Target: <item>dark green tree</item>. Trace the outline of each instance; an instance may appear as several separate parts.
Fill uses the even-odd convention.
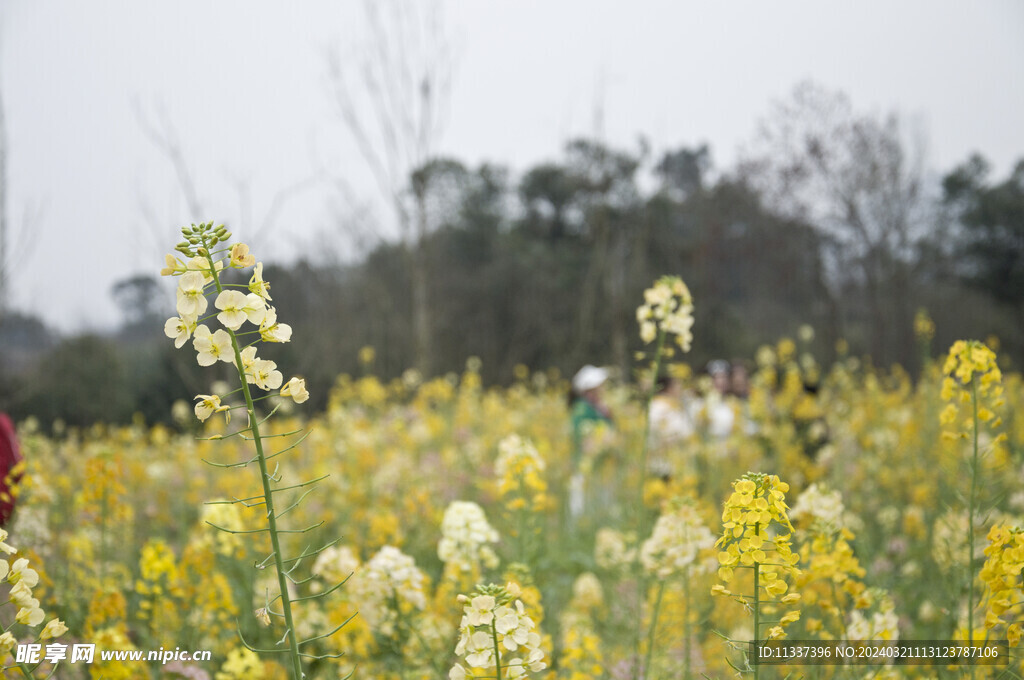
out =
[[[982,289],[997,300],[1011,306],[1020,313],[1024,313],[1024,160],[1018,161],[1009,177],[998,183],[989,182],[990,167],[987,161],[979,155],[974,155],[943,178],[944,203],[953,210],[962,228],[959,235],[963,256],[959,272],[967,282]]]

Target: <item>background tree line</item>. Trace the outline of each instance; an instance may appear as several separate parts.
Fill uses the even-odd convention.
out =
[[[380,242],[355,264],[268,263],[264,272],[282,320],[293,325],[295,343],[277,347],[276,358],[309,380],[314,401],[322,406],[338,373],[360,373],[359,348],[374,347],[373,372],[389,379],[414,366],[426,377],[462,369],[468,356],[479,356],[486,382],[508,382],[517,364],[569,374],[585,363],[616,365],[627,375],[640,344],[633,314],[644,289],[661,273],[681,274],[692,289],[696,304],[695,349],[686,359],[698,367],[711,358],[751,357],[756,347],[809,324],[815,328],[818,355],[829,361],[840,338],[879,367],[897,363],[916,371],[921,359],[912,328],[916,310],[926,308],[936,323],[938,348],[961,336],[1001,338],[1003,355],[1017,363],[1024,355],[1024,159],[1004,178],[993,178],[985,159],[974,155],[940,177],[930,175],[898,119],[856,113],[845,97],[806,84],[765,121],[758,138],[734,169],[717,171],[709,148],[681,148],[654,158],[645,145],[619,150],[592,139],[572,140],[557,161],[538,164],[517,177],[499,165],[468,166],[457,159],[432,157],[414,170],[397,198],[415,218],[417,238]],[[9,313],[0,319],[0,407],[15,415],[85,424],[99,419],[125,421],[137,412],[150,422],[170,419],[171,403],[210,389],[189,351],[177,351],[162,334],[163,322],[173,311],[173,296],[154,276],[140,275],[121,282],[111,291],[124,313],[123,326],[108,335],[57,336],[35,318]]]

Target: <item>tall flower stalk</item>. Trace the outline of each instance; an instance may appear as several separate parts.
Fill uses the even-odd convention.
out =
[[[38,571],[31,568],[28,558],[20,557],[9,564],[5,556],[17,553],[17,549],[7,544],[8,532],[0,528],[0,583],[9,588],[8,601],[2,604],[10,604],[17,608],[17,612],[13,617],[5,616],[9,623],[0,623],[0,669],[6,677],[12,677],[9,673],[20,672],[20,677],[36,678],[36,671],[43,672],[41,658],[34,658],[26,662],[18,660],[11,664],[6,659],[25,636],[23,628],[37,628],[46,617],[38,599],[34,597],[32,589],[40,582]],[[50,641],[67,633],[68,629],[61,619],[53,618],[48,621],[35,638],[36,650]],[[51,677],[59,666],[58,662],[45,677]]]
[[[979,445],[979,431],[983,424],[994,429],[1001,425],[1001,418],[996,416],[996,411],[1003,406],[1001,372],[997,365],[995,353],[985,345],[977,341],[957,341],[952,345],[943,367],[942,399],[949,402],[940,415],[940,423],[944,426],[943,438],[954,442],[969,438],[971,442],[971,455],[969,465],[970,486],[968,496],[968,531],[966,568],[967,590],[967,637],[974,640],[975,578],[975,548],[976,518],[979,512],[978,490],[980,482],[982,452]],[[1006,439],[1006,434],[1001,434],[993,439],[993,446]],[[961,406],[970,404],[967,414],[961,414]]]
[[[723,532],[716,544],[719,548],[718,560],[720,564],[718,575],[722,583],[712,587],[712,594],[732,597],[753,615],[753,641],[779,639],[785,636],[784,626],[799,620],[799,610],[789,611],[778,619],[763,620],[763,608],[766,603],[794,604],[801,599],[798,593],[790,592],[786,577],[792,578],[799,574],[797,564],[800,555],[791,549],[792,526],[787,513],[785,494],[789,487],[776,476],[759,473],[748,473],[733,483],[734,491],[726,501],[722,515]],[[727,587],[734,581],[736,569],[749,569],[752,573],[753,587],[750,594],[732,592]],[[759,664],[749,667],[740,670],[753,673],[755,680],[759,674]],[[762,628],[766,624],[771,626],[762,637]]]
[[[461,594],[458,599],[466,605],[460,625],[460,637],[455,650],[459,660],[449,671],[449,680],[463,680],[476,679],[501,680],[527,677],[546,668],[543,652],[540,648],[541,639],[534,622],[527,614],[524,603],[518,598],[521,593],[517,585],[510,583],[503,587],[492,584],[477,586],[473,598]]]
[[[498,490],[514,542],[516,560],[531,565],[539,553],[542,530],[541,515],[548,503],[547,484],[544,478],[545,462],[531,441],[514,434],[506,437],[498,444],[499,454],[495,464],[495,474],[497,478]]]
[[[344,626],[312,639],[298,640],[289,584],[298,585],[305,582],[292,575],[301,562],[329,546],[304,551],[296,557],[285,558],[281,535],[288,533],[307,533],[320,525],[288,530],[279,525],[280,517],[295,509],[323,477],[283,486],[279,463],[272,472],[268,462],[296,448],[308,436],[308,432],[276,452],[267,453],[265,445],[268,438],[298,436],[301,431],[267,435],[260,430],[277,409],[260,419],[255,403],[273,396],[303,404],[309,397],[303,378],[293,377],[286,384],[275,362],[257,357],[257,346],[260,342],[279,343],[291,341],[291,327],[277,321],[276,309],[270,305],[270,284],[262,278],[263,263],[257,263],[244,243],[229,244],[230,234],[225,227],[208,223],[182,228],[184,240],[175,247],[187,260],[168,255],[162,275],[180,276],[177,293],[177,315],[165,323],[165,333],[179,349],[191,338],[201,367],[223,362],[235,365],[240,386],[227,394],[196,395],[195,415],[201,422],[220,412],[229,421],[232,410],[245,410],[246,426],[225,436],[237,436],[254,444],[255,456],[237,463],[210,463],[220,468],[238,468],[257,463],[263,494],[220,502],[265,508],[266,527],[243,531],[212,525],[219,530],[234,534],[268,534],[272,552],[256,565],[259,570],[274,564],[279,592],[255,616],[267,626],[275,617],[283,619],[285,629],[277,648],[256,649],[243,639],[243,644],[253,652],[288,654],[292,678],[300,680],[303,674],[301,645],[329,636]],[[248,285],[227,283],[222,276],[224,269],[245,269],[255,266]],[[207,314],[209,293],[216,293],[214,306],[219,312]],[[224,400],[239,393],[245,403],[233,405]],[[206,323],[215,319],[223,327],[212,332]],[[340,587],[340,583],[311,597],[322,597]],[[292,492],[279,510],[277,500],[287,492]],[[252,386],[265,393],[254,397]],[[247,322],[256,328],[241,331]],[[247,344],[241,339],[255,337]],[[211,439],[226,438],[216,434]],[[280,601],[280,610],[273,608]]]
[[[1024,569],[1024,531],[1017,527],[992,526],[988,536],[989,545],[985,549],[986,560],[979,574],[987,589],[987,604],[985,622],[986,629],[1003,628],[1010,647],[1016,647],[1024,637],[1024,587],[1020,575]]]
[[[644,665],[645,677],[652,677],[650,672],[654,651],[658,621],[667,585],[674,580],[681,581],[684,593],[684,677],[690,677],[690,623],[691,615],[690,580],[705,570],[700,558],[701,554],[715,546],[715,537],[703,523],[695,507],[685,500],[673,499],[656,523],[651,537],[642,544],[640,555],[640,561],[647,573],[658,581],[653,610],[651,614],[647,637],[647,648]]]
[[[672,350],[666,346],[668,337],[672,334],[682,352],[689,352],[692,343],[693,301],[689,289],[679,276],[663,276],[644,292],[644,303],[637,308],[636,315],[642,341],[646,344],[656,343],[651,362],[650,383],[644,397],[644,425],[640,459],[638,493],[636,504],[637,518],[637,537],[646,536],[646,515],[645,492],[647,477],[647,465],[651,423],[649,415],[650,404],[657,388],[658,378],[664,357],[671,355]],[[643,571],[638,564],[636,569],[638,621],[642,619],[641,612],[647,587]],[[634,657],[639,664],[641,635],[639,626],[634,633]],[[645,664],[649,664],[652,650],[648,647]],[[655,608],[660,605],[661,595],[659,591]],[[653,626],[649,636],[653,635]]]

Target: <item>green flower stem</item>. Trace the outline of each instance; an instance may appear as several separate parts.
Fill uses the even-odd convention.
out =
[[[691,567],[687,565],[683,586],[684,590],[684,674],[684,680],[689,680],[691,673],[691,631],[690,627],[691,615],[691,600],[690,585]]]
[[[644,427],[641,451],[640,480],[638,506],[638,541],[642,541],[645,534],[645,523],[646,515],[644,505],[644,489],[647,476],[647,463],[651,425],[649,414],[650,404],[657,388],[657,381],[660,370],[663,351],[667,333],[663,330],[659,330],[653,366],[652,381],[644,400]]]
[[[643,668],[643,677],[647,680],[651,680],[650,670],[654,647],[655,640],[656,628],[664,593],[666,583],[665,579],[659,579],[658,590],[647,634],[648,642]]]
[[[662,354],[667,334],[664,329],[659,329],[658,334],[650,386],[644,398],[644,426],[640,460],[639,474],[640,478],[637,505],[637,546],[641,546],[646,530],[646,512],[644,500],[644,493],[647,476],[647,465],[650,431],[651,426],[649,413],[651,401],[657,388],[657,380],[660,369]],[[643,602],[646,594],[645,581],[642,566],[638,558],[635,563],[637,587],[637,622],[642,621],[642,614]],[[634,638],[634,657],[639,662],[640,654],[640,631],[639,626],[635,629]]]
[[[979,429],[977,380],[972,378],[971,382],[973,417],[973,448],[971,468],[971,481],[968,514],[968,556],[967,563],[968,597],[967,607],[968,617],[968,633],[969,641],[973,643],[974,599],[974,570],[975,510],[977,490],[979,453],[978,431]],[[975,676],[973,663],[970,667],[970,676],[972,680]]]
[[[105,556],[110,554],[108,547],[108,525],[109,513],[108,490],[109,487],[105,482],[102,487],[100,517],[100,544]],[[101,582],[105,582],[107,571],[107,560],[103,558],[100,562],[100,576]],[[108,472],[105,464],[103,474],[106,476]]]
[[[250,427],[259,465],[268,525],[275,565],[277,572],[283,611],[287,632],[293,679],[299,680],[303,679],[303,674],[297,636],[295,629],[278,531],[271,480],[263,447],[253,399],[248,384],[237,338],[233,330],[227,329],[235,356],[235,364],[239,376],[248,414]],[[218,294],[223,291],[212,257],[207,255]]]
[[[16,666],[7,666],[2,669],[4,670],[16,667],[20,670],[25,677],[31,678],[33,677],[32,672],[24,662],[16,662]],[[10,631],[10,629],[14,627],[15,622],[12,622],[9,627],[5,628],[0,623],[0,629],[5,633]],[[2,604],[9,604],[10,600],[7,602]]]
[[[493,644],[494,648],[496,673],[495,678],[497,680],[502,680],[502,673],[501,658],[496,627],[496,621],[492,616],[491,628]]]
[[[756,644],[760,639],[760,613],[759,582],[759,571],[760,563],[755,561],[753,564],[753,592],[754,592],[752,604],[753,610],[753,620],[754,640]],[[754,679],[757,680],[759,674],[760,664],[754,664],[753,669]],[[755,523],[755,536],[760,536],[760,522]]]
[[[413,635],[422,647],[425,656],[429,657],[430,663],[434,670],[442,680],[447,677],[435,657],[429,654],[429,646],[417,627],[414,622],[410,621],[411,617],[406,615],[402,612],[398,597],[397,591],[392,587],[391,594],[391,604],[396,614],[399,631],[405,630]],[[401,657],[401,643],[395,649],[396,653]]]

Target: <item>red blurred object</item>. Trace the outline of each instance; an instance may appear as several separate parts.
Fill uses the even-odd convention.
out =
[[[20,450],[14,425],[10,418],[4,413],[0,413],[0,526],[6,525],[14,511],[16,499],[12,493],[13,488],[20,480],[22,475],[20,463],[24,460]],[[16,467],[19,468],[12,474]]]

